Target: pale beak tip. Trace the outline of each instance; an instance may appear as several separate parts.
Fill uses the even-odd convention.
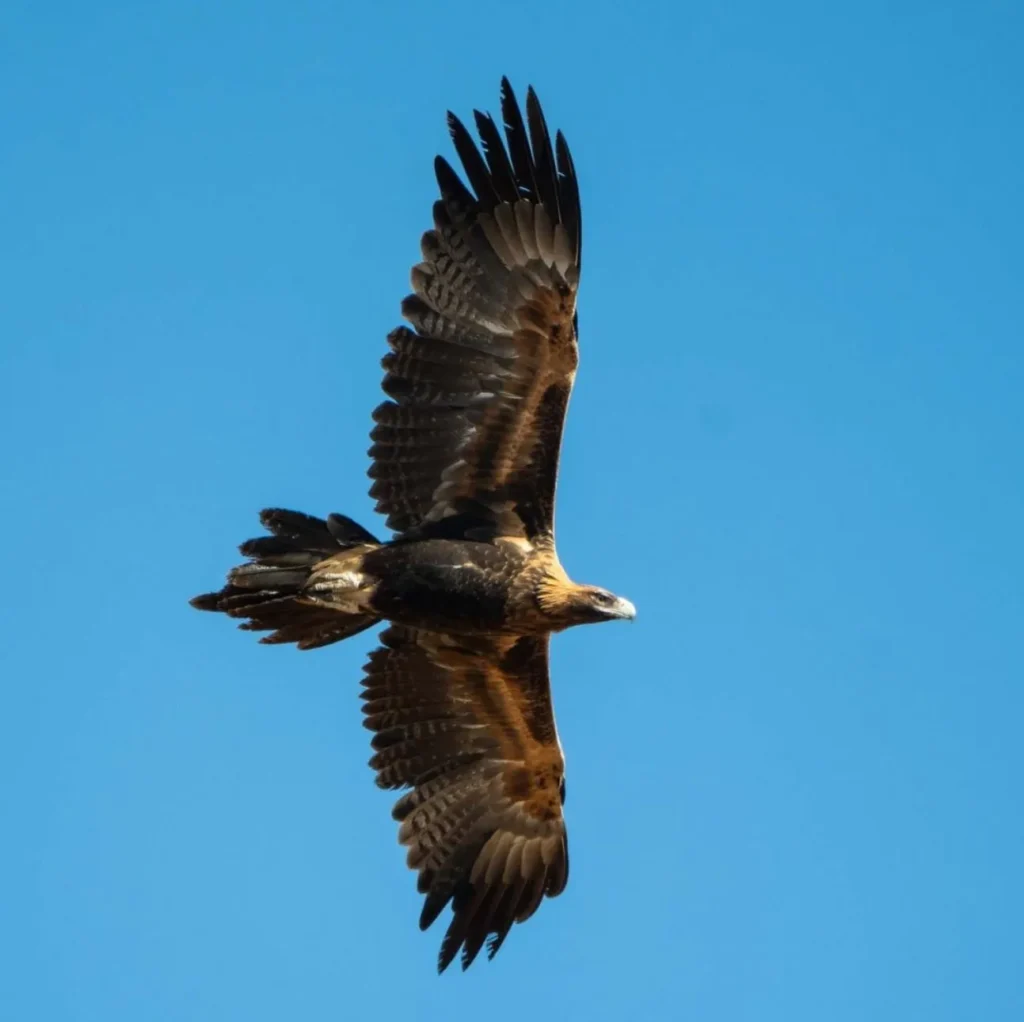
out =
[[[636,609],[633,603],[626,599],[620,598],[618,604],[619,616],[623,619],[633,621],[636,617]]]

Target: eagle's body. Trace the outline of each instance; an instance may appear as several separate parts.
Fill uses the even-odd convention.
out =
[[[553,531],[555,483],[563,425],[577,366],[576,304],[581,244],[579,196],[569,148],[559,133],[553,147],[535,94],[528,92],[525,123],[507,81],[503,81],[504,142],[490,117],[476,113],[484,155],[452,114],[448,125],[473,193],[440,156],[434,164],[441,192],[402,313],[414,328],[393,330],[384,362],[387,400],[374,411],[372,493],[396,536],[384,543],[343,515],[321,519],[275,508],[260,515],[270,534],[241,545],[250,562],[233,569],[223,590],[195,598],[194,606],[248,619],[241,627],[272,632],[261,641],[312,648],[341,640],[381,622],[390,622],[364,671],[365,726],[375,732],[372,765],[382,788],[411,787],[393,809],[425,900],[420,926],[428,927],[450,901],[454,914],[440,951],[441,970],[461,951],[466,968],[489,936],[493,955],[513,924],[531,916],[544,896],[560,894],[569,875],[564,815],[564,762],[554,723],[548,676],[548,636],[573,625],[634,616],[632,605],[597,587],[573,584],[557,559]]]
[[[547,612],[538,603],[539,594],[558,585],[557,562],[510,541],[485,542],[436,538],[379,546],[358,554],[357,583],[367,610],[378,617],[409,626],[472,635],[480,632],[510,634],[543,634],[566,627],[572,621],[564,619],[571,607],[551,606]],[[352,558],[340,553],[317,568],[314,578],[332,578],[349,571]],[[328,601],[338,590],[328,589]]]

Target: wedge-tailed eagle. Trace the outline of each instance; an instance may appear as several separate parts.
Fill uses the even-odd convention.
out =
[[[371,493],[395,536],[383,542],[345,516],[314,517],[274,508],[260,514],[268,534],[241,544],[248,562],[232,570],[222,590],[194,598],[193,606],[245,619],[242,629],[271,632],[260,641],[315,649],[388,622],[365,668],[363,708],[375,752],[370,762],[381,788],[407,789],[393,809],[424,903],[419,925],[426,929],[450,903],[453,913],[438,958],[442,972],[460,951],[465,969],[487,943],[493,957],[514,923],[524,921],[566,886],[569,864],[564,816],[564,761],[555,726],[549,682],[549,635],[577,624],[634,618],[634,606],[602,588],[571,582],[556,554],[553,527],[556,478],[563,425],[578,363],[576,304],[581,262],[581,214],[576,172],[563,134],[551,138],[535,92],[528,90],[524,117],[506,78],[500,96],[504,137],[490,115],[474,113],[483,153],[451,112],[447,123],[469,187],[440,155],[434,165],[440,192],[401,313],[411,326],[394,329],[383,361],[385,401],[373,411]]]

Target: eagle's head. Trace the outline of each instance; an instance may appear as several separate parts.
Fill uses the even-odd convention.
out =
[[[572,610],[577,623],[594,623],[611,620],[633,620],[636,615],[636,608],[631,602],[600,587],[585,585],[576,586],[572,601]]]

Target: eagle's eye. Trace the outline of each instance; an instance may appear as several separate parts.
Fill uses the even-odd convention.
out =
[[[595,587],[587,590],[583,605],[589,613],[594,616],[591,620],[633,619],[636,613],[635,609],[631,603],[606,590]]]

